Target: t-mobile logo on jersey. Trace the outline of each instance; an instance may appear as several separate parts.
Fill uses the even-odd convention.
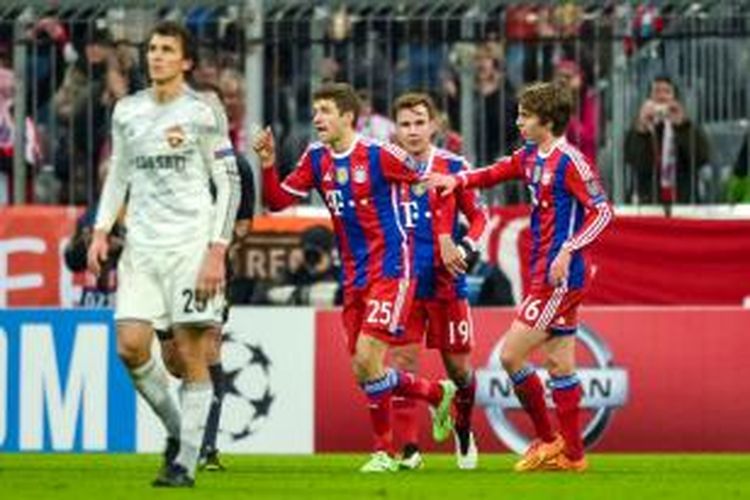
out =
[[[343,196],[340,190],[330,190],[325,193],[326,203],[328,205],[329,209],[334,216],[341,216],[344,206],[343,200]]]
[[[419,207],[417,201],[403,201],[400,202],[404,216],[404,226],[409,229],[414,228],[418,219],[419,221]]]

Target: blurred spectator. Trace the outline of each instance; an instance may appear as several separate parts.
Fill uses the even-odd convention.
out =
[[[15,95],[14,73],[6,65],[7,61],[0,57],[0,205],[9,203],[13,201],[13,173],[14,143],[17,134],[13,107]],[[31,118],[27,116],[25,123],[26,148],[24,155],[27,166],[29,192],[27,192],[27,199],[31,200],[31,184],[34,167],[38,165],[41,153],[38,137],[34,123]]]
[[[662,32],[665,26],[665,19],[661,14],[658,7],[649,3],[644,3],[636,7],[635,12],[632,18],[630,29],[630,34],[624,39],[625,51],[627,55],[632,55],[643,45],[657,36]]]
[[[678,90],[673,82],[667,77],[658,77],[652,82],[650,94],[641,107],[632,127],[627,133],[625,141],[625,161],[633,171],[633,184],[630,199],[636,203],[662,203],[668,206],[674,203],[688,203],[692,201],[693,193],[697,193],[698,170],[709,162],[709,147],[706,135],[700,125],[692,122],[687,115],[683,105],[679,100]]]
[[[570,90],[574,100],[574,111],[567,128],[566,135],[568,141],[577,146],[591,162],[595,162],[597,157],[599,114],[599,100],[595,90],[587,85],[585,75],[577,62],[569,59],[562,59],[555,67],[555,80]]]
[[[144,89],[147,85],[145,76],[142,70],[139,56],[138,47],[134,45],[126,39],[118,39],[114,44],[114,55],[120,71],[127,77],[132,94],[134,90]]]
[[[515,96],[515,91],[505,77],[503,69],[503,62],[498,54],[486,47],[480,47],[476,55],[476,87],[478,95],[476,100],[475,119],[479,122],[475,127],[475,131],[482,131],[477,136],[477,164],[485,164],[492,161],[509,149],[517,142],[519,137],[518,130],[515,123],[517,111],[517,102]]]
[[[392,120],[374,110],[371,95],[367,90],[362,89],[358,91],[361,106],[358,120],[356,126],[356,131],[366,137],[372,138],[382,142],[390,142],[395,133],[395,125]]]
[[[526,3],[520,3],[516,5],[508,5],[505,12],[505,34],[507,42],[506,57],[508,78],[512,85],[519,87],[525,82],[524,68],[532,46],[531,41],[536,38],[536,22],[538,18],[536,11],[537,7]]]
[[[321,281],[328,281],[337,279],[336,268],[334,264],[334,254],[335,236],[331,230],[324,226],[314,226],[305,230],[300,237],[301,248],[296,256],[290,257],[291,264],[285,279],[285,283],[297,286],[309,285]]]
[[[221,70],[216,54],[210,52],[202,51],[198,55],[198,60],[194,69],[192,72],[192,79],[196,84],[214,87],[219,87],[219,77]]]
[[[439,112],[438,119],[439,127],[435,138],[435,142],[437,146],[445,149],[459,155],[463,155],[463,137],[456,131],[452,127],[448,115],[444,112]]]
[[[55,94],[54,99],[55,109],[59,118],[64,119],[72,119],[80,108],[84,106],[92,88],[102,85],[106,76],[107,62],[113,47],[111,38],[106,28],[99,28],[94,30],[86,40],[84,50],[84,57],[76,59],[66,70],[64,79],[62,84]]]
[[[26,70],[27,80],[27,109],[34,109],[36,119],[41,123],[47,123],[53,112],[52,98],[64,79],[66,69],[66,65],[73,63],[79,56],[71,41],[69,32],[61,21],[55,17],[47,16],[38,20],[30,30],[29,37],[31,52],[28,57]]]
[[[334,251],[335,237],[332,231],[324,226],[314,226],[305,230],[300,237],[301,248],[293,251],[289,259],[290,264],[283,281],[283,285],[272,287],[267,291],[267,298],[270,303],[276,304],[299,305],[333,305],[341,302],[341,290],[338,282],[339,272]]]
[[[512,284],[500,267],[483,259],[481,256],[471,262],[467,271],[467,285],[469,302],[473,305],[484,306],[513,306],[514,302]],[[466,224],[460,223],[458,231],[458,239],[464,238],[467,228]],[[494,217],[490,224],[496,224],[498,220]]]
[[[748,146],[749,142],[747,136],[744,140],[739,156],[735,162],[733,170],[728,182],[727,187],[726,201],[730,203],[750,203],[750,158],[748,158]]]
[[[113,52],[113,45],[108,29],[99,27],[92,31],[85,43],[84,56],[68,67],[63,83],[54,96],[54,102],[62,133],[58,139],[58,145],[56,149],[55,168],[59,179],[67,189],[62,189],[64,203],[84,203],[92,197],[94,188],[97,183],[96,175],[101,153],[101,148],[107,141],[109,135],[108,118],[109,105],[103,99],[106,91],[120,90],[107,85],[116,82],[108,80],[108,70]]]
[[[219,76],[219,90],[222,102],[226,112],[229,123],[229,131],[230,139],[236,151],[244,155],[247,153],[249,139],[245,127],[246,108],[245,83],[241,74],[235,70],[231,69],[224,69]]]
[[[515,145],[519,138],[518,130],[515,124],[517,109],[517,103],[514,90],[505,76],[499,47],[496,43],[482,44],[477,48],[474,57],[476,72],[474,108],[472,115],[474,119],[476,162],[479,165],[487,164]],[[451,123],[460,123],[460,89],[455,75],[447,75],[442,88],[446,98],[448,114]]]
[[[102,267],[102,271],[98,277],[87,270],[87,250],[92,238],[93,228],[95,221],[97,206],[91,204],[77,221],[75,232],[64,250],[64,256],[65,264],[72,273],[84,273],[84,282],[77,306],[89,308],[100,308],[113,307],[116,290],[116,276],[117,264],[124,244],[125,228],[123,222],[125,209],[122,210],[109,235],[109,251],[107,260]],[[99,174],[100,188],[103,183],[108,170],[108,164],[106,161],[102,166]]]
[[[131,52],[124,50],[116,50],[108,57],[105,83],[100,101],[107,109],[107,116],[110,116],[116,102],[121,98],[144,88],[145,83],[135,61]]]
[[[513,306],[514,302],[511,283],[503,272],[498,266],[480,259],[467,271],[467,283],[469,287],[469,300],[472,305],[483,306]]]

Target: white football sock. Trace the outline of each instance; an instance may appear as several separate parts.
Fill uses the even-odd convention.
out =
[[[181,422],[180,413],[176,403],[169,392],[169,383],[166,372],[152,356],[146,363],[130,371],[131,377],[137,390],[147,402],[163,423],[170,437],[179,438]]]
[[[206,423],[213,395],[213,387],[210,381],[203,382],[184,382],[180,389],[180,396],[182,411],[182,419],[180,449],[176,462],[186,468],[190,477],[194,476],[204,435]]]

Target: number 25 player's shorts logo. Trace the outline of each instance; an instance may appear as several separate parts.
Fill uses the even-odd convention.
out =
[[[589,419],[583,428],[584,444],[589,447],[596,443],[603,434],[611,420],[615,409],[626,405],[628,393],[628,377],[625,369],[614,366],[612,362],[613,355],[604,341],[584,325],[580,325],[577,334],[577,338],[584,348],[585,358],[593,360],[594,366],[579,366],[577,372],[581,382],[584,394],[582,402],[583,415],[590,414]],[[499,361],[504,339],[501,339],[492,351],[486,367],[477,371],[477,401],[480,406],[484,407],[488,420],[497,437],[513,451],[520,454],[526,450],[531,440],[517,428],[509,417],[511,413],[521,411],[521,405],[514,393],[511,382]],[[539,374],[545,384],[549,377],[546,370],[539,370]],[[546,390],[548,407],[552,407],[550,393]]]

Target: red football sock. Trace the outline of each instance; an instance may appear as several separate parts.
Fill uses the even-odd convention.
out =
[[[417,418],[417,407],[416,400],[400,396],[393,397],[393,408],[396,432],[400,435],[403,445],[409,444],[418,445],[418,434],[419,428]]]
[[[545,400],[544,395],[544,389],[540,379],[536,373],[531,373],[521,382],[514,386],[515,393],[524,408],[529,415],[533,423],[537,437],[546,442],[552,442],[554,438]]]
[[[439,383],[415,376],[416,375],[406,372],[398,372],[398,384],[394,389],[394,395],[402,396],[408,398],[417,399],[426,401],[433,406],[437,406],[442,399],[443,394],[443,390]]]
[[[584,453],[584,449],[579,419],[580,411],[580,403],[582,396],[582,390],[579,383],[571,387],[562,389],[554,389],[552,394],[553,400],[556,406],[556,412],[560,425],[561,433],[565,441],[565,455],[570,459],[576,461],[581,459]]]
[[[362,388],[366,395],[370,415],[374,441],[374,451],[384,451],[392,455],[394,453],[392,424],[391,419],[393,391],[395,386],[398,382],[398,377],[389,371],[381,378],[363,383]]]
[[[475,398],[476,388],[476,379],[473,373],[467,385],[459,386],[454,400],[454,404],[456,412],[456,418],[455,425],[456,429],[471,429],[471,421]]]

